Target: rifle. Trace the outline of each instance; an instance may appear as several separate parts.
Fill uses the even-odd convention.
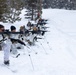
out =
[[[39,34],[41,32],[50,32],[45,30],[41,30],[33,31],[35,30],[29,31],[31,30],[26,30],[24,33],[23,31],[17,32],[13,32],[6,30],[4,32],[0,32],[0,34],[8,34],[6,35],[15,34],[26,34],[30,32],[33,34]]]
[[[8,34],[6,35],[13,34],[23,34],[23,32],[16,32],[4,31],[5,32],[0,32],[0,34]]]
[[[45,22],[43,23],[37,23],[37,25],[44,25],[48,23]]]
[[[1,32],[0,33],[1,34],[8,34],[6,35],[15,34],[23,34],[23,32],[12,32],[5,30],[7,31]],[[8,38],[12,41],[14,41],[19,43],[25,46],[26,44],[22,41],[18,39],[10,38]],[[0,41],[1,42],[6,40],[8,39],[3,39],[1,40]]]
[[[0,39],[0,44],[4,41],[8,40],[6,39],[2,39],[1,41]]]
[[[50,28],[48,27],[41,27],[44,28]]]
[[[27,31],[27,33],[31,32],[33,34],[40,34],[42,32],[50,32],[48,31],[42,30],[39,30],[35,31]],[[26,34],[26,31],[25,32]]]
[[[14,41],[19,43],[25,46],[27,45],[22,41],[18,39],[11,38],[9,39],[13,42]]]

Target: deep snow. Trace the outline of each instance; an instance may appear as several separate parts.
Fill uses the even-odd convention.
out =
[[[29,49],[26,46],[25,49],[21,50],[18,51],[22,53],[21,54],[18,58],[12,58],[10,54],[10,60],[11,66],[12,68],[17,70],[18,71],[14,73],[12,72],[10,71],[12,70],[5,68],[7,67],[1,66],[3,63],[3,51],[0,51],[0,74],[3,75],[76,75],[76,45],[75,47],[76,43],[76,20],[75,22],[76,18],[76,11],[71,10],[67,10],[51,9],[43,9],[43,13],[42,17],[46,19],[48,19],[48,22],[47,26],[51,28],[49,28],[47,29],[51,32],[47,32],[43,38],[45,38],[37,41],[40,41],[35,44],[37,45],[29,48],[31,49]],[[19,28],[21,25],[25,25],[27,22],[28,21],[24,19],[23,15],[22,13],[21,17],[23,17],[23,19],[19,22],[14,23],[15,26],[19,29]],[[3,24],[7,27],[5,28],[9,28],[12,25],[14,24],[7,23],[9,24]],[[30,57],[28,51],[26,50],[31,50],[30,55]],[[24,10],[21,12],[23,13],[26,11]],[[36,51],[39,54],[35,54]],[[31,61],[30,59],[32,59],[32,62]],[[30,63],[34,63],[32,64]]]

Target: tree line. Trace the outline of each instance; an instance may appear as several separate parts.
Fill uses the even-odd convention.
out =
[[[46,8],[50,8],[48,7],[54,8],[65,9],[72,10],[76,10],[76,0],[43,0],[43,7]]]
[[[25,7],[27,10],[25,16],[25,18],[29,19],[29,18],[33,20],[35,18],[36,18],[37,13],[40,13],[41,16],[42,12],[42,8],[56,8],[63,9],[76,10],[76,0],[0,0],[0,21],[3,22],[9,22],[13,23],[17,21],[20,21],[22,19],[18,16],[21,14],[21,9],[22,11]]]

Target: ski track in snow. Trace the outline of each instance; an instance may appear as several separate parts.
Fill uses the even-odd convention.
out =
[[[53,25],[60,34],[61,32],[62,37],[64,34],[65,37],[63,38],[67,41],[65,42],[70,42],[67,40],[70,40],[74,42],[76,42],[76,39],[75,39],[70,35],[66,32],[65,33],[61,27],[61,29],[57,27],[58,25],[55,21],[51,19],[52,25],[52,27]],[[67,50],[76,60],[76,57],[72,51],[69,47],[68,45]]]

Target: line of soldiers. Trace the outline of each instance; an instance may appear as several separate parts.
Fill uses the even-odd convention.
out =
[[[45,25],[47,21],[48,20],[40,19],[39,19],[37,23],[38,24],[33,24],[30,22],[28,22],[26,26],[21,26],[18,33],[16,30],[16,28],[17,27],[13,26],[10,27],[11,31],[7,30],[6,31],[4,26],[0,24],[0,50],[3,50],[4,52],[4,63],[5,65],[9,65],[10,64],[9,57],[10,52],[15,55],[16,54],[18,54],[17,48],[18,49],[24,48],[24,46],[29,45],[31,46],[35,44],[35,41],[37,41],[37,39],[42,39],[39,37],[38,36],[42,35],[42,37],[45,33],[46,32],[48,31],[45,29],[49,28],[45,26]]]

